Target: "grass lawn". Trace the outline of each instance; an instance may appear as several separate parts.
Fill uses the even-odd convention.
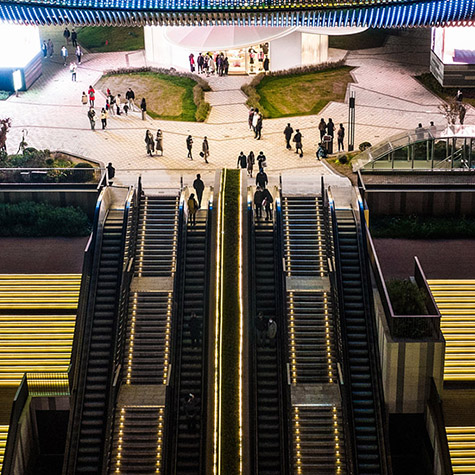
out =
[[[260,97],[259,103],[264,110],[264,116],[270,118],[317,114],[327,104],[331,101],[343,101],[346,94],[347,84],[353,81],[350,73],[351,67],[344,66],[337,68],[313,73],[284,76],[268,76],[263,78],[256,89]]]
[[[347,50],[355,50],[382,47],[390,31],[386,30],[377,30],[369,29],[360,33],[349,35],[345,35],[329,36],[329,47]]]
[[[346,157],[350,160],[345,163],[340,163],[338,157],[333,157],[324,159],[327,164],[337,172],[349,178],[352,183],[355,184],[357,183],[357,175],[353,172],[352,167],[352,160],[359,152],[354,152],[350,153],[344,153],[340,155]]]
[[[134,90],[136,98],[136,105],[139,107],[142,97],[146,98],[148,114],[153,118],[168,120],[191,121],[195,121],[196,106],[193,99],[193,88],[197,83],[189,78],[165,75],[152,72],[142,72],[138,73],[104,75],[96,85],[96,90],[101,90],[105,93],[108,87],[114,96],[121,94],[122,101],[125,101],[125,94],[130,86]]]
[[[415,77],[418,81],[422,83],[425,87],[438,96],[444,100],[448,102],[454,101],[455,99],[458,88],[450,88],[442,87],[435,77],[430,73],[426,73]],[[475,106],[475,90],[471,88],[460,88],[462,92],[464,97],[463,101],[472,105]]]
[[[78,29],[78,42],[85,48],[92,52],[101,52],[130,51],[144,49],[144,33],[143,27],[99,27],[91,26]]]

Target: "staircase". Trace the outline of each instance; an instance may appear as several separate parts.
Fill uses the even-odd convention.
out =
[[[208,276],[207,267],[207,209],[197,211],[195,226],[187,226],[185,251],[183,271],[184,275],[183,293],[176,334],[177,346],[175,367],[177,371],[175,397],[175,456],[169,473],[182,474],[202,474],[204,469],[203,461],[206,432],[205,422],[202,418],[204,398],[204,373],[206,366],[206,343],[204,339],[207,334],[207,285],[206,280]],[[195,420],[196,428],[188,428],[189,422],[183,409],[184,399],[188,394],[193,394],[201,403],[201,409]],[[192,345],[190,333],[190,321],[192,312],[195,312],[201,324],[201,333],[202,337],[198,344]]]
[[[97,473],[102,465],[102,459],[107,410],[106,406],[110,384],[110,363],[113,357],[114,341],[113,327],[116,315],[116,302],[120,284],[119,280],[121,261],[121,245],[123,221],[123,212],[111,210],[105,222],[101,249],[96,296],[94,308],[85,380],[85,387],[79,433],[78,449],[76,461],[76,473]]]
[[[342,283],[343,307],[341,311],[342,326],[346,329],[346,339],[347,351],[349,359],[348,364],[355,437],[356,461],[358,473],[371,474],[379,474],[384,473],[380,458],[380,441],[378,435],[376,400],[377,395],[372,376],[369,345],[373,344],[370,340],[367,319],[372,317],[366,314],[364,300],[364,291],[356,225],[352,210],[336,210]]]
[[[465,475],[473,475],[475,472],[475,427],[446,427],[447,436],[453,472],[454,474]]]

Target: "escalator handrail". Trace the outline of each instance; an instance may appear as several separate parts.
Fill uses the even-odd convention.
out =
[[[375,316],[373,298],[372,296],[371,277],[369,266],[369,254],[367,246],[364,206],[360,196],[358,202],[358,210],[353,210],[355,217],[357,228],[358,244],[360,255],[360,267],[362,276],[363,292],[363,300],[365,308],[366,319],[368,334],[368,350],[371,356],[370,363],[372,380],[375,390],[376,397],[374,402],[375,404],[378,435],[378,446],[380,454],[380,459],[382,475],[390,475],[392,472],[389,457],[389,444],[388,431],[386,430],[385,417],[384,395],[381,378],[381,367],[378,348],[377,332],[375,326]]]

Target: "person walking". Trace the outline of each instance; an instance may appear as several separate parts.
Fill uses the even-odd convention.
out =
[[[460,104],[459,109],[459,117],[460,125],[462,125],[464,124],[464,120],[466,113],[466,107],[462,104]]]
[[[293,141],[295,143],[296,149],[296,154],[299,154],[300,157],[303,157],[303,150],[302,139],[302,135],[299,130],[300,129],[296,129],[296,132],[294,136]]]
[[[193,183],[193,187],[195,190],[198,201],[198,208],[202,208],[201,207],[203,192],[205,187],[204,183],[201,179],[201,175],[197,174],[195,179]]]
[[[154,152],[154,139],[150,130],[148,130],[147,129],[145,137],[146,149],[148,155],[152,156]]]
[[[270,318],[269,317],[267,332],[267,336],[269,340],[271,348],[275,348],[276,344],[277,330],[277,324],[274,319]]]
[[[257,155],[258,170],[263,169],[267,167],[266,158],[266,157],[263,152],[264,151],[260,151],[258,157]]]
[[[50,58],[53,56],[54,52],[54,45],[51,39],[48,39],[47,46],[48,54]]]
[[[71,75],[71,78],[73,82],[76,82],[77,72],[77,67],[75,63],[73,61],[71,64],[70,62],[70,67],[69,67]]]
[[[42,48],[43,57],[46,58],[48,54],[48,47],[45,40],[44,40],[42,44],[41,50]]]
[[[331,137],[331,139],[328,144],[329,149],[329,153],[332,154],[333,152],[333,143],[334,137],[335,125],[330,117],[327,124],[327,135]]]
[[[193,140],[191,135],[189,135],[186,140],[186,144],[188,152],[187,158],[190,158],[190,160],[193,160],[192,155],[192,150]]]
[[[321,120],[318,126],[318,128],[320,132],[320,141],[323,141],[323,138],[326,133],[327,128],[327,124],[325,122],[323,118],[321,118]]]
[[[192,52],[189,56],[189,61],[191,74],[192,73],[195,71],[195,64],[194,55]]]
[[[131,87],[129,88],[125,95],[126,99],[128,102],[128,106],[131,111],[135,111],[135,104],[134,102],[135,98],[135,94]]]
[[[200,74],[204,72],[203,69],[204,59],[201,52],[200,52],[197,59],[197,64],[198,74]]]
[[[104,131],[105,127],[106,129],[107,123],[108,114],[105,108],[102,108],[101,113],[101,118],[102,128]]]
[[[146,116],[147,107],[145,98],[142,98],[140,107],[142,112],[142,120],[145,120]]]
[[[263,190],[261,186],[257,186],[256,190],[254,194],[254,200],[253,198],[255,211],[256,220],[260,219],[262,216],[262,205],[264,197]]]
[[[252,178],[253,170],[253,169],[255,162],[254,152],[252,151],[251,150],[247,158],[247,166],[248,176]]]
[[[462,103],[463,99],[463,94],[461,90],[459,89],[458,89],[456,94],[456,98],[455,99],[457,103]]]
[[[109,186],[113,185],[113,181],[112,181],[115,176],[115,169],[110,161],[106,168],[107,176],[107,181]]]
[[[259,114],[258,117],[255,129],[255,138],[258,140],[262,139],[261,138],[262,129],[263,125],[263,118],[262,114]]]
[[[289,151],[291,148],[290,141],[292,137],[292,135],[294,131],[289,122],[284,130],[284,134],[286,141],[286,147]]]
[[[77,47],[77,33],[73,27],[71,34],[71,39],[73,47]]]
[[[63,60],[63,65],[66,66],[67,59],[69,54],[67,49],[66,46],[63,45],[62,49],[61,47],[61,52],[60,52],[62,60]]]
[[[256,185],[257,185],[263,189],[265,189],[267,184],[268,184],[268,179],[267,175],[262,168],[261,168],[259,172],[256,177]]]
[[[195,312],[192,312],[189,323],[188,324],[190,333],[191,345],[192,348],[199,347],[200,343],[201,331],[201,323],[197,316]]]
[[[163,156],[163,135],[161,129],[159,129],[157,130],[156,139],[156,149],[157,153],[160,152],[160,155]]]
[[[273,202],[273,198],[271,194],[267,188],[263,190],[263,196],[262,205],[264,208],[266,212],[266,221],[272,220],[272,216],[271,205]]]
[[[121,114],[121,105],[122,103],[121,98],[121,94],[117,94],[116,98],[115,99],[116,109],[116,113],[119,117]]]
[[[95,123],[96,115],[95,111],[93,107],[90,107],[87,114],[89,119],[90,123],[91,130],[95,130]]]
[[[265,345],[267,334],[268,327],[268,323],[266,319],[265,319],[262,311],[260,311],[255,321],[255,325],[257,333],[257,345],[261,347]]]
[[[259,116],[259,112],[258,108],[255,108],[254,111],[252,119],[252,129],[254,132],[256,138],[256,129],[257,123]]]
[[[209,156],[209,146],[206,135],[203,140],[202,147],[202,151],[200,155],[202,156],[207,164],[209,163],[207,159]]]
[[[196,200],[195,201],[194,193],[191,193],[187,202],[188,206],[189,220],[189,222],[191,226],[195,225],[196,221],[196,213],[198,209],[198,204]]]
[[[237,168],[246,169],[247,167],[247,158],[245,154],[241,151],[237,161]]]
[[[88,89],[89,105],[92,107],[94,107],[95,99],[95,91],[91,84]]]
[[[248,115],[248,122],[249,128],[251,131],[252,127],[253,120],[254,114],[254,108],[251,108]]]
[[[70,32],[68,28],[66,27],[63,33],[63,35],[66,41],[66,44],[69,44],[70,34]]]
[[[344,151],[344,145],[345,129],[342,123],[340,123],[340,126],[337,132],[338,152],[343,151]]]
[[[80,45],[77,45],[76,48],[75,52],[77,59],[77,61],[79,65],[81,64],[82,54],[83,54]]]

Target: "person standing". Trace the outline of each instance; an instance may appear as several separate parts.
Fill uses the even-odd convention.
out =
[[[77,33],[73,27],[71,34],[71,38],[73,47],[77,47]]]
[[[264,69],[265,73],[266,74],[267,74],[269,70],[269,59],[267,55],[266,54],[263,64]]]
[[[254,152],[252,151],[251,150],[247,158],[247,166],[248,176],[252,178],[253,170],[253,169],[255,162]]]
[[[267,175],[262,168],[261,168],[259,172],[256,177],[256,185],[260,187],[262,188],[260,189],[265,189],[267,184],[268,184],[268,179]]]
[[[46,58],[48,54],[48,47],[46,43],[46,41],[43,41],[42,47],[41,47],[44,59],[45,58]]]
[[[183,403],[183,411],[185,414],[187,421],[187,427],[189,432],[196,432],[196,420],[199,413],[200,407],[200,402],[198,398],[196,398],[194,394],[190,393],[185,396]]]
[[[237,168],[246,169],[247,167],[247,158],[243,152],[244,151],[241,151],[237,161]]]
[[[460,104],[459,109],[459,117],[460,125],[462,125],[464,124],[464,120],[466,113],[466,109],[464,105],[462,104]]]
[[[259,312],[257,317],[255,321],[255,325],[257,333],[257,345],[260,346],[264,346],[265,344],[266,339],[267,335],[268,323],[266,319],[264,317],[263,312]]]
[[[254,115],[254,108],[251,108],[249,112],[248,119],[248,123],[250,131],[252,128],[253,119]]]
[[[262,186],[257,186],[256,190],[254,194],[254,203],[256,220],[260,219],[262,216],[262,205],[264,197],[263,191],[261,187]]]
[[[345,131],[344,127],[342,123],[340,123],[340,126],[337,132],[338,152],[343,151],[344,151],[344,143]]]
[[[294,132],[292,127],[291,126],[289,122],[284,130],[284,134],[286,141],[286,147],[289,151],[291,148],[290,142],[293,132]]]
[[[51,39],[48,39],[47,46],[48,53],[50,58],[53,56],[54,52],[54,45]]]
[[[461,90],[459,89],[457,90],[456,99],[455,97],[456,102],[461,103],[462,103],[463,99],[463,94]]]
[[[201,330],[201,322],[199,321],[195,312],[192,312],[191,317],[189,323],[189,329],[190,333],[191,345],[192,348],[199,347],[200,342]]]
[[[323,138],[326,133],[327,125],[322,117],[321,120],[318,126],[318,128],[320,132],[320,141],[323,141]]]
[[[117,94],[116,98],[115,99],[116,109],[116,113],[119,117],[121,114],[121,94]]]
[[[102,108],[101,113],[101,119],[102,127],[103,131],[105,129],[107,125],[107,121],[108,115],[106,110],[104,109],[106,108]]]
[[[198,209],[198,204],[195,199],[194,197],[194,193],[191,193],[187,202],[188,206],[189,220],[189,222],[191,226],[195,225],[196,221],[196,213]]]
[[[130,87],[126,93],[126,99],[128,102],[129,109],[132,111],[135,111],[135,104],[134,102],[135,98],[135,94],[134,92]]]
[[[91,84],[88,90],[89,101],[89,105],[92,107],[94,107],[95,99],[95,91]]]
[[[66,46],[62,45],[64,46],[61,49],[61,57],[63,61],[63,65],[66,66],[66,64],[68,56],[68,51],[66,47]]]
[[[270,318],[269,317],[267,332],[267,337],[269,338],[270,346],[270,347],[275,348],[276,344],[277,330],[277,325],[274,319]]]
[[[255,129],[255,138],[258,140],[262,139],[261,138],[262,129],[263,125],[263,119],[262,114],[258,114],[258,117]]]
[[[333,143],[334,137],[335,125],[330,117],[327,124],[327,135],[331,137],[331,138],[328,145],[329,149],[329,153],[332,154],[333,152]]]
[[[193,183],[193,188],[195,189],[197,198],[198,198],[198,208],[201,208],[201,205],[203,193],[205,187],[204,183],[201,179],[201,175],[197,174],[195,179]]]
[[[77,58],[78,64],[81,64],[82,54],[82,50],[79,44],[78,46],[77,44],[75,52]]]
[[[113,182],[112,179],[114,178],[115,174],[115,169],[110,161],[106,168],[107,176],[107,181],[109,186],[111,186]]]
[[[142,120],[145,120],[146,116],[147,107],[145,98],[142,98],[141,105],[140,107],[142,112]]]
[[[296,154],[299,154],[300,157],[303,157],[303,150],[302,139],[302,135],[299,130],[300,129],[296,129],[296,132],[294,136],[293,141],[295,143],[296,149]]]
[[[148,155],[152,156],[154,151],[154,140],[151,132],[150,131],[149,129],[148,131],[147,129],[145,137],[146,149]]]
[[[188,152],[187,158],[190,158],[190,160],[193,160],[192,155],[192,150],[193,140],[191,135],[189,135],[186,140],[186,144]]]
[[[192,52],[189,56],[189,61],[191,74],[192,73],[195,71],[195,64],[194,55]]]
[[[209,146],[206,135],[203,140],[202,146],[202,150],[201,154],[205,161],[205,163],[209,163],[207,159],[209,156]]]
[[[271,205],[273,202],[273,198],[271,194],[267,188],[263,190],[263,196],[262,205],[264,208],[266,212],[266,221],[271,220],[272,220],[272,216]]]
[[[157,130],[156,139],[156,148],[157,154],[159,151],[162,157],[163,155],[163,135],[161,129],[159,129]]]
[[[95,111],[93,107],[90,107],[87,114],[89,119],[90,123],[91,130],[95,130],[95,123],[96,115]]]
[[[229,72],[229,62],[228,57],[225,57],[224,60],[224,72],[225,76],[227,76]]]
[[[77,67],[75,63],[73,62],[71,63],[70,64],[70,68],[71,77],[73,82],[76,82],[77,71]]]
[[[433,137],[434,135],[437,131],[437,127],[435,125],[433,121],[430,121],[430,124],[428,129],[430,133],[431,133]]]
[[[66,44],[69,44],[70,32],[68,28],[66,27],[63,33],[63,35],[66,41]]]
[[[200,74],[204,72],[203,69],[204,58],[203,57],[201,51],[198,56],[197,61],[198,74]]]
[[[259,112],[258,108],[255,108],[253,115],[252,122],[252,128],[255,134],[255,139],[256,137],[256,129],[257,123],[259,116]]]

